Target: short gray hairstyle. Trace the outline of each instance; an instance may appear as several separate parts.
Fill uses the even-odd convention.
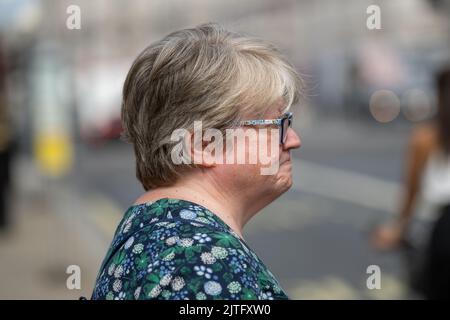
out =
[[[123,89],[122,114],[123,138],[134,145],[136,160],[136,175],[145,190],[173,184],[187,169],[197,165],[193,164],[175,165],[171,159],[171,150],[176,142],[169,140],[172,134],[177,128],[192,129],[194,121],[202,121],[203,131],[212,128],[223,130],[237,126],[240,121],[249,115],[260,116],[272,105],[283,97],[286,111],[300,99],[302,82],[294,68],[274,45],[259,39],[230,31],[215,23],[206,23],[193,28],[183,29],[172,33],[147,47],[135,60],[126,78]]]

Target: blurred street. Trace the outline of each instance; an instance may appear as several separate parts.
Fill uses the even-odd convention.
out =
[[[373,223],[382,221],[395,211],[404,154],[404,143],[409,129],[406,125],[388,130],[384,127],[367,123],[351,124],[343,120],[308,120],[308,125],[303,128],[302,113],[297,116],[299,122],[298,126],[303,142],[302,148],[295,153],[295,177],[293,189],[265,209],[249,224],[246,234],[247,241],[279,278],[286,291],[295,299],[353,299],[372,298],[395,299],[416,297],[407,288],[404,270],[406,261],[401,251],[388,254],[375,253],[368,245],[368,233]],[[2,275],[11,274],[0,278],[0,298],[20,297],[22,292],[26,292],[28,298],[75,298],[80,295],[89,296],[100,263],[122,213],[143,192],[134,176],[133,152],[129,145],[119,142],[113,142],[100,148],[93,149],[80,145],[77,173],[68,179],[73,183],[48,181],[45,185],[33,185],[29,164],[19,162],[16,171],[26,182],[18,186],[17,196],[29,201],[21,201],[14,207],[17,232],[10,238],[4,239],[0,248],[0,255],[10,262],[2,265]],[[83,283],[81,291],[70,292],[65,286],[65,268],[71,264],[81,265]],[[366,286],[366,268],[372,264],[379,265],[382,271],[382,290],[368,290]],[[20,257],[30,260],[30,252],[40,257],[41,264],[22,264]],[[19,281],[14,277],[20,265],[25,274],[33,273]],[[42,288],[48,288],[46,296],[42,297],[38,285],[32,277],[40,278]],[[365,181],[366,188],[362,191],[354,181]],[[51,269],[58,269],[59,277],[51,276]],[[33,242],[37,251],[25,245]],[[48,277],[37,277],[48,272]],[[7,288],[16,288],[16,292],[12,292]],[[16,242],[11,248],[8,242]],[[30,288],[23,291],[22,286]]]

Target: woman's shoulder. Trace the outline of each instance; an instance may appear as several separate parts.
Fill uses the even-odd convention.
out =
[[[147,233],[154,229],[169,229],[174,227],[175,225],[180,226],[184,229],[192,229],[195,227],[211,227],[222,230],[229,230],[228,226],[211,212],[205,208],[189,201],[169,198],[162,198],[157,200],[133,205],[127,209],[115,232],[115,238],[124,238],[141,230]]]
[[[113,259],[113,267],[107,267],[109,276],[116,282],[117,268],[128,277],[122,277],[122,287],[139,288],[139,294],[134,298],[145,299],[260,299],[266,296],[285,296],[281,288],[272,275],[252,251],[238,239],[226,231],[215,229],[210,226],[199,226],[184,222],[173,222],[156,229],[148,236],[143,233],[138,233],[130,239],[116,255],[117,259]],[[132,292],[128,292],[129,297],[133,296]],[[114,285],[111,292],[114,296]]]

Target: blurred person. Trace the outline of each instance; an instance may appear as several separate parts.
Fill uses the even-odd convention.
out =
[[[411,136],[407,162],[406,194],[402,205],[400,215],[392,222],[376,229],[372,238],[372,242],[375,247],[382,250],[388,250],[396,248],[405,243],[405,236],[408,231],[414,211],[415,204],[418,194],[422,192],[424,200],[434,205],[439,214],[437,219],[434,223],[426,250],[422,277],[424,294],[429,299],[450,299],[450,293],[450,69],[445,69],[436,76],[436,81],[438,100],[438,111],[434,121],[420,125],[413,129]]]
[[[146,191],[126,212],[116,231],[110,248],[101,266],[91,299],[289,299],[280,284],[257,255],[246,243],[242,235],[244,226],[254,215],[289,189],[292,184],[290,150],[301,146],[300,137],[291,129],[292,115],[288,110],[300,97],[301,80],[293,67],[273,45],[255,38],[228,31],[218,24],[209,23],[192,28],[176,31],[148,47],[137,57],[128,74],[123,89],[122,118],[125,138],[133,144],[136,158],[137,177]],[[202,120],[202,131],[213,128],[223,131],[229,128],[239,128],[245,132],[251,129],[263,128],[277,134],[277,140],[258,131],[255,136],[267,144],[275,142],[278,170],[269,176],[261,174],[262,163],[224,164],[213,162],[206,151],[211,140],[187,148],[189,155],[200,155],[200,163],[176,165],[170,155],[175,143],[169,139],[178,128],[192,128],[192,122]],[[258,151],[250,142],[254,137],[245,141],[244,156],[252,156]]]

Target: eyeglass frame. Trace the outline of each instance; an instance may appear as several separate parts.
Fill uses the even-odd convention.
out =
[[[285,141],[283,141],[287,136],[287,130],[292,127],[293,117],[293,113],[291,112],[285,112],[280,118],[274,119],[267,119],[247,120],[241,121],[240,125],[247,126],[269,125],[276,125],[279,127],[280,139],[280,144],[284,145]],[[286,132],[284,132],[284,121],[288,121],[288,126],[286,130]]]

